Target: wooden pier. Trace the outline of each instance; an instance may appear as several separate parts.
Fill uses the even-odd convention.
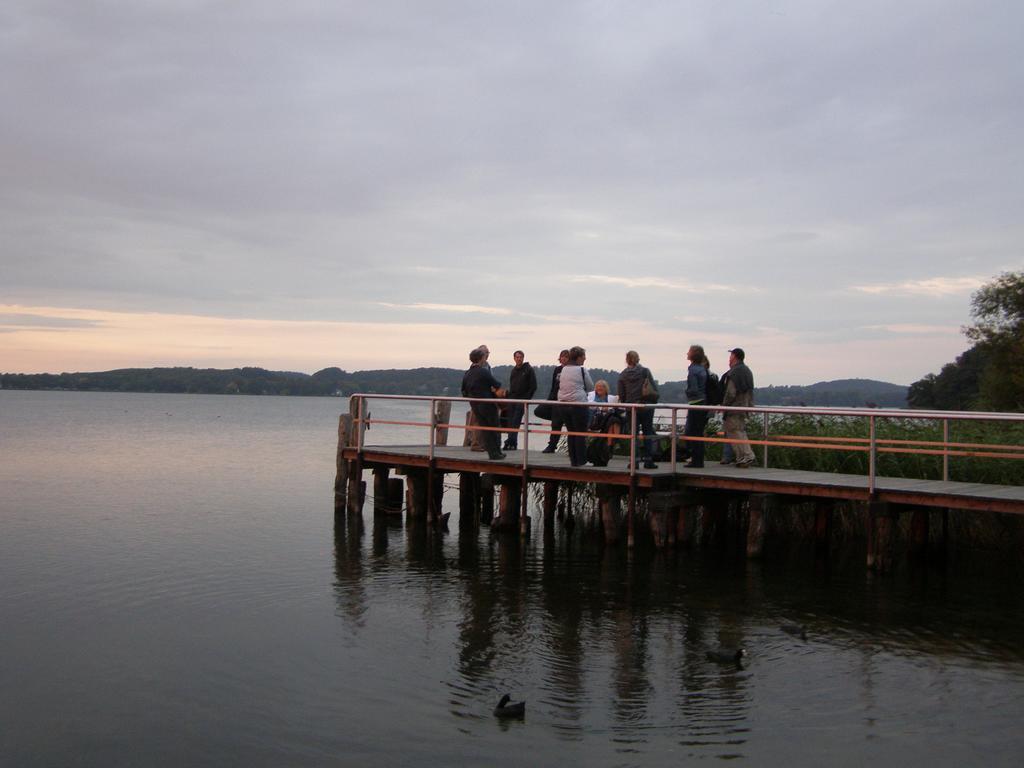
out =
[[[656,547],[686,543],[699,514],[703,518],[739,501],[745,511],[747,556],[761,555],[767,515],[790,504],[814,504],[814,535],[826,546],[836,502],[851,504],[863,514],[868,566],[881,571],[891,567],[894,522],[902,512],[911,514],[910,545],[912,552],[928,548],[930,511],[940,511],[944,529],[949,509],[1024,515],[1024,487],[936,480],[884,477],[873,473],[877,450],[931,452],[942,456],[945,475],[949,456],[977,455],[1024,459],[1024,448],[1017,446],[983,446],[955,444],[886,447],[892,440],[847,449],[871,451],[871,474],[861,475],[805,471],[758,466],[745,468],[708,462],[703,468],[685,468],[677,461],[675,444],[669,461],[661,461],[657,469],[646,469],[626,456],[614,456],[606,467],[571,467],[565,454],[545,454],[535,450],[509,451],[504,459],[491,460],[470,445],[447,446],[449,430],[475,427],[449,423],[452,402],[460,398],[406,398],[429,401],[430,418],[421,422],[400,422],[369,418],[365,400],[382,396],[365,395],[350,399],[351,412],[340,417],[337,461],[336,506],[358,514],[366,494],[363,472],[372,470],[375,513],[407,509],[410,516],[432,524],[440,521],[445,475],[458,474],[460,516],[464,524],[482,521],[529,535],[528,505],[530,484],[542,488],[543,526],[553,526],[561,486],[569,490],[560,497],[570,517],[574,484],[593,484],[606,539],[612,543],[624,535],[631,547],[635,540],[638,501],[643,501]],[[423,444],[367,445],[363,429],[373,423],[425,427],[427,439]],[[764,440],[750,442],[763,446],[765,456],[770,445],[821,448],[814,437]],[[540,446],[551,432],[535,422],[522,430]],[[829,409],[828,413],[853,414],[873,419],[885,416],[887,412]],[[686,405],[664,405],[672,411],[672,425]],[[401,479],[389,476],[392,470],[405,478],[404,495]],[[494,490],[498,490],[498,509],[494,510]],[[760,409],[774,413],[786,409]],[[931,418],[956,418],[945,414]]]

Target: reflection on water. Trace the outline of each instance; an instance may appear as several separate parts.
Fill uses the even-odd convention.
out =
[[[0,765],[519,765],[523,764],[668,765],[692,759],[744,759],[751,763],[1018,765],[1023,746],[1019,725],[1024,689],[1024,618],[1019,581],[991,570],[943,572],[920,565],[881,579],[864,572],[863,552],[839,550],[828,560],[801,548],[771,550],[761,563],[748,563],[726,529],[703,546],[662,553],[603,546],[584,513],[573,530],[542,530],[536,508],[532,538],[494,535],[487,527],[460,531],[456,492],[444,498],[453,515],[450,534],[390,517],[334,518],[332,493],[338,400],[0,392],[0,721]],[[524,720],[497,721],[490,712],[505,691],[528,702]],[[747,648],[745,665],[712,663],[705,653],[720,646]],[[780,630],[789,622],[806,626],[806,639]]]
[[[341,518],[336,522],[337,598],[354,631],[392,595],[400,592],[412,634],[428,634],[450,624],[452,646],[430,643],[430,653],[451,658],[445,705],[466,734],[490,733],[489,709],[503,691],[529,699],[525,722],[492,724],[503,732],[520,727],[558,753],[558,743],[602,764],[643,764],[669,757],[751,758],[768,762],[823,753],[843,743],[857,755],[944,763],[971,755],[974,737],[935,749],[951,728],[985,736],[993,760],[1011,763],[1021,743],[1012,724],[1024,681],[1024,657],[1013,636],[1021,628],[1020,601],[992,584],[955,583],[926,568],[905,582],[871,580],[855,560],[828,563],[811,552],[780,553],[778,562],[748,563],[727,548],[659,553],[605,547],[582,526],[571,535],[559,528],[537,541],[489,532],[450,534],[368,515],[365,522]],[[747,648],[750,657],[742,666],[708,661],[707,650],[721,646]],[[796,622],[806,627],[806,638],[784,631],[781,625]],[[916,715],[923,707],[931,713],[926,721]],[[998,679],[1001,695],[989,687]]]

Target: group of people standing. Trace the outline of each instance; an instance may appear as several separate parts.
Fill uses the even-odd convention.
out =
[[[568,452],[572,466],[584,466],[587,462],[587,431],[619,432],[628,417],[611,409],[591,409],[568,403],[648,403],[656,385],[650,370],[640,364],[640,355],[632,349],[625,354],[625,367],[618,376],[617,394],[612,395],[605,380],[594,383],[585,367],[586,350],[577,346],[559,352],[559,365],[554,369],[547,399],[555,403],[551,409],[551,435],[543,453],[555,453],[563,428],[568,430]],[[688,363],[686,395],[688,405],[718,405],[718,397],[709,399],[709,389],[720,388],[721,405],[739,407],[753,406],[753,377],[741,348],[729,349],[729,371],[718,381],[710,371],[710,363],[701,345],[691,345],[687,353]],[[469,352],[471,365],[462,378],[462,395],[469,398],[527,400],[534,398],[537,388],[536,374],[520,349],[513,354],[514,363],[507,388],[493,376],[488,362],[489,350],[485,344]],[[525,413],[523,403],[507,403],[500,413],[496,403],[472,402],[471,407],[477,425],[491,429],[481,430],[484,449],[492,460],[506,458],[504,451],[518,449],[518,431]],[[749,444],[742,412],[726,410],[724,424],[726,439],[730,441],[721,463],[747,467],[754,463],[754,454]],[[642,407],[628,421],[643,438],[640,442],[639,458],[645,468],[657,468],[655,461],[654,407]],[[689,409],[683,435],[693,438],[703,438],[710,411],[701,409]],[[683,454],[686,467],[704,467],[704,441],[688,439]],[[499,448],[499,428],[509,429],[504,444]]]

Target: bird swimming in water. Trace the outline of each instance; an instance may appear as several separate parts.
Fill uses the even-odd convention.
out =
[[[708,650],[706,654],[706,658],[711,661],[719,663],[733,663],[741,666],[743,658],[747,655],[745,649],[741,648],[737,649],[731,648],[718,648],[720,649]]]
[[[510,702],[511,698],[509,694],[504,694],[499,701],[493,712],[496,717],[503,718],[520,718],[524,716],[525,712],[525,701],[519,702]]]
[[[801,625],[790,623],[780,625],[780,630],[784,633],[798,637],[803,640],[807,640],[807,632],[805,627]]]

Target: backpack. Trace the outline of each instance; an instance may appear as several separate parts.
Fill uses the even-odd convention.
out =
[[[719,378],[715,373],[708,371],[706,385],[706,391],[705,404],[710,405],[721,405],[723,397],[723,390]]]

